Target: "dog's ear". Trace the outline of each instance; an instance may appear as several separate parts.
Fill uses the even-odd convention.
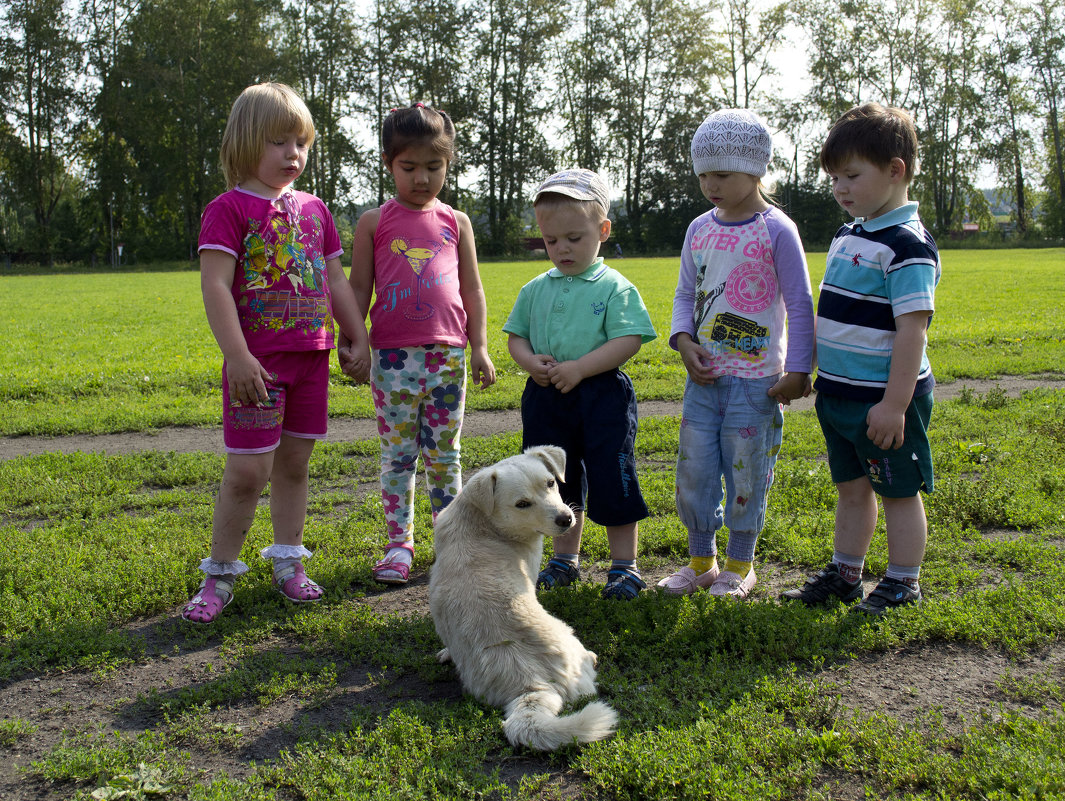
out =
[[[496,471],[486,468],[475,474],[463,487],[461,495],[476,508],[486,515],[490,516],[494,512],[495,490],[497,479]]]
[[[566,455],[563,448],[556,446],[549,445],[547,446],[539,446],[527,449],[525,453],[539,459],[545,464],[557,481],[563,481],[565,473]]]

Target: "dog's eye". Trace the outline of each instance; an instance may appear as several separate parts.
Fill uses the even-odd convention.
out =
[[[553,488],[556,484],[555,480],[550,478],[547,482],[548,489],[549,488]]]
[[[532,505],[530,501],[522,499],[524,500],[520,500],[515,504],[517,508],[527,508]]]

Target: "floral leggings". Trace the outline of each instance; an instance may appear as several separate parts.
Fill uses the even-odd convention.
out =
[[[399,544],[414,544],[414,492],[419,453],[424,461],[433,519],[451,502],[461,489],[460,436],[463,418],[466,376],[464,349],[456,346],[430,345],[424,346],[374,350],[371,384],[381,444],[381,496],[387,525],[388,547]]]

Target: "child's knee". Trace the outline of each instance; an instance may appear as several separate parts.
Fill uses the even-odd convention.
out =
[[[236,494],[260,493],[270,479],[270,460],[257,458],[235,458],[231,456],[227,461],[224,471],[221,490]]]

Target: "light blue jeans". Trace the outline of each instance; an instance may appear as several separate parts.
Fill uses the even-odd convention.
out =
[[[724,523],[729,529],[727,556],[738,561],[752,562],[757,541],[764,524],[768,492],[773,480],[773,470],[782,439],[783,409],[766,393],[780,377],[749,379],[722,375],[712,385],[700,386],[688,380],[685,390],[676,475],[676,498],[679,516],[689,533],[690,556],[704,557],[715,556],[717,552],[715,533]]]

